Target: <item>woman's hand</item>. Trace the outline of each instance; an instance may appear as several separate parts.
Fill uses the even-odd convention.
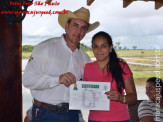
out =
[[[132,76],[128,78],[125,82],[125,87],[126,95],[124,96],[125,95],[121,95],[116,91],[110,91],[104,93],[108,96],[108,99],[120,102],[126,104],[132,104],[136,102],[137,98],[136,89],[134,84],[133,77]]]
[[[120,96],[117,91],[109,91],[104,93],[107,95],[108,99],[116,101],[120,101]]]

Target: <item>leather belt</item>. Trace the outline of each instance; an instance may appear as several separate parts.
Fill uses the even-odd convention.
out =
[[[33,104],[39,107],[46,108],[44,109],[49,109],[56,110],[56,105],[53,105],[42,102],[39,101],[34,99],[34,103]]]

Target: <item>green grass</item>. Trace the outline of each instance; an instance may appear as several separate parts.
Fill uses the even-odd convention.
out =
[[[31,52],[25,52],[27,53],[22,53],[22,59],[29,59],[31,55]]]
[[[116,50],[116,52],[119,58],[120,57],[135,57],[133,58],[137,57],[141,58],[152,57],[157,57],[155,56],[159,57],[162,57],[163,59],[163,50],[159,50],[161,51],[159,53],[154,50]],[[94,52],[90,51],[85,52],[92,58],[94,57],[93,53]]]
[[[163,67],[159,67],[161,68],[159,69],[153,66],[149,66],[137,65],[129,64],[130,69],[133,71],[151,71],[162,70],[163,72]]]
[[[144,63],[151,64],[155,65],[157,62],[157,60],[155,59],[151,59],[147,60],[138,60],[135,62],[140,63]],[[159,61],[160,65],[163,65],[163,60],[162,62],[163,59]],[[142,57],[141,59],[143,59]]]
[[[118,50],[116,51],[119,57],[154,57],[158,56],[159,57],[163,57],[163,50],[159,50],[161,51],[159,52],[155,50]]]
[[[159,75],[154,72],[133,72],[133,75],[134,79],[141,78],[146,78],[153,77],[157,77],[155,76]],[[163,73],[160,73],[160,77],[163,78]]]
[[[134,82],[136,86],[139,85],[145,85],[148,78],[137,78],[139,79],[134,79]]]
[[[159,72],[155,73],[157,72],[133,72],[133,76],[135,84],[138,85],[142,85],[143,84],[144,85],[147,79],[151,77],[158,77],[159,76],[162,80],[163,78],[163,73],[162,72],[158,73]]]

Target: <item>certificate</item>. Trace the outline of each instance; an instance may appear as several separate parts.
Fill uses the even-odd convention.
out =
[[[110,90],[110,83],[108,82],[97,82],[81,81],[77,81],[77,83],[70,86],[70,94],[69,105],[69,109],[78,110],[96,110],[109,111],[110,109],[110,100],[108,99],[106,94],[104,94],[105,92]]]

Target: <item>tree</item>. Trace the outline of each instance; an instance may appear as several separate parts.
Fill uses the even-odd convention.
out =
[[[120,45],[120,42],[116,42],[116,44],[119,48]]]
[[[133,46],[134,51],[137,47],[138,46]]]
[[[34,47],[35,46],[29,45],[26,45],[22,46],[22,52],[32,52],[32,51]]]
[[[87,46],[82,43],[81,42],[80,47],[86,52],[87,51],[91,51],[92,50],[91,47]]]
[[[116,45],[119,50],[120,48],[120,42],[116,42]]]
[[[117,46],[114,46],[115,51],[117,48]]]
[[[123,50],[127,50],[127,48],[128,47],[124,46]]]

